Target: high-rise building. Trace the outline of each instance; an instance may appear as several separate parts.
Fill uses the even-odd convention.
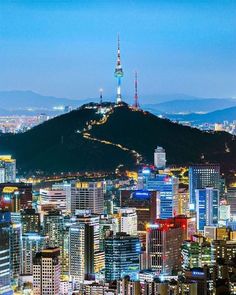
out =
[[[64,225],[64,219],[62,214],[61,211],[57,210],[53,210],[48,212],[44,215],[44,235],[49,237],[48,244],[49,247],[59,247],[62,252],[63,237]]]
[[[231,188],[232,187],[228,188],[226,195],[226,197],[228,205],[230,205],[230,215],[232,219],[236,220],[236,188],[233,187]]]
[[[99,260],[103,254],[99,250],[99,216],[90,213],[92,212],[88,210],[79,210],[75,213],[77,214],[73,222],[70,227],[69,232],[69,273],[75,280],[79,282],[83,282],[86,278],[100,270],[101,264],[100,266],[101,261]]]
[[[152,173],[147,176],[145,176],[144,187],[145,189],[150,190],[154,190],[159,192],[160,208],[160,218],[163,219],[170,218],[176,215],[177,215],[178,209],[178,188],[179,186],[177,177],[166,175],[168,174],[154,174]]]
[[[33,260],[33,293],[36,295],[60,295],[60,277],[61,273],[59,257],[60,253],[60,248],[48,248],[41,251],[36,254]]]
[[[189,167],[189,187],[190,199],[191,209],[195,211],[196,205],[196,198],[195,193],[196,189],[203,189],[207,187],[211,187],[215,189],[219,189],[220,187],[220,168],[219,164],[198,164]]]
[[[61,212],[66,212],[67,210],[67,197],[66,192],[65,190],[61,190],[53,189],[49,188],[51,189],[40,189],[40,194],[41,204],[42,206],[47,205],[51,205],[56,209],[63,211]]]
[[[13,293],[12,289],[11,288],[11,277],[10,256],[10,223],[11,219],[10,216],[10,212],[0,211],[0,294],[5,295],[12,295]]]
[[[158,212],[159,206],[158,202],[159,200],[159,194],[156,190],[151,191],[145,190],[121,190],[120,193],[120,199],[121,207],[128,208],[136,208],[137,220],[137,224],[138,232],[146,234],[146,224],[149,223],[154,223],[156,219],[159,215],[159,210]]]
[[[39,252],[46,247],[48,241],[48,237],[47,236],[43,236],[36,233],[25,233],[22,237],[22,268],[21,273],[25,275],[32,275],[33,273],[33,259],[35,256],[37,252]]]
[[[35,209],[29,208],[21,212],[22,231],[23,234],[28,233],[37,233],[39,234],[41,229],[40,226],[40,214],[38,213],[36,213]]]
[[[21,209],[27,208],[32,202],[32,184],[18,183],[0,183],[0,208],[5,208],[11,211],[12,212],[17,212]]]
[[[178,270],[181,266],[181,247],[182,243],[187,235],[187,227],[186,225],[187,221],[187,217],[181,218],[175,217],[177,218],[163,219],[158,219],[155,224],[150,224],[147,226],[146,245],[146,250],[147,256],[149,260],[149,265],[150,269],[156,270],[160,274],[170,274],[174,270]]]
[[[74,214],[76,210],[90,210],[94,214],[101,214],[103,213],[104,205],[104,184],[102,181],[96,182],[82,182],[78,181],[72,186],[71,199],[71,210]]]
[[[11,271],[11,275],[12,279],[18,278],[21,272],[22,264],[22,227],[21,223],[13,223],[12,221],[10,228],[10,253]]]
[[[217,189],[210,188],[207,188],[203,189],[195,189],[196,205],[197,229],[202,231],[204,230],[204,226],[213,226],[218,224],[219,212],[219,190]]]
[[[121,208],[119,209],[120,227],[120,232],[124,232],[130,235],[137,236],[137,217],[136,208]]]
[[[55,190],[64,191],[66,196],[66,211],[70,213],[71,211],[71,183],[63,182],[61,183],[56,183],[52,185],[52,190]]]
[[[16,181],[16,160],[11,157],[13,156],[9,155],[0,155],[0,183],[8,183],[8,182],[12,183]]]
[[[128,274],[132,279],[137,279],[137,275],[139,270],[139,257],[141,250],[140,242],[138,238],[128,235],[125,233],[118,233],[112,236],[105,239],[105,277],[107,281],[119,280]]]
[[[154,165],[157,169],[161,170],[166,168],[166,154],[165,150],[161,147],[157,146],[156,150],[155,148],[154,157]]]

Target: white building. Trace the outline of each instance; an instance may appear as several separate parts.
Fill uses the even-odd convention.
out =
[[[67,210],[67,197],[66,192],[65,190],[47,189],[40,189],[40,193],[41,205],[49,205],[49,204],[54,206],[54,208],[61,210],[64,214]]]
[[[136,208],[120,208],[119,212],[120,214],[120,231],[123,232],[124,232],[130,235],[137,235],[137,217]]]
[[[158,169],[165,169],[166,165],[166,154],[165,150],[161,147],[157,146],[156,150],[155,148],[154,157],[154,166]]]
[[[38,253],[36,255],[33,262],[33,295],[60,295],[60,275],[61,274],[60,267],[60,263],[59,258],[60,252],[59,248],[49,248],[45,249]]]

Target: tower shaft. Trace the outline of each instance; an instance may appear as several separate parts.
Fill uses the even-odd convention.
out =
[[[115,69],[115,73],[114,73],[117,80],[117,87],[116,100],[117,104],[121,103],[122,102],[121,89],[121,79],[123,76],[123,70],[121,65],[120,50],[120,45],[119,34],[118,36],[118,40],[117,57],[117,61]]]
[[[137,72],[135,72],[135,80],[134,84],[135,88],[134,101],[134,108],[137,109],[139,108],[138,97],[138,83],[137,76]]]

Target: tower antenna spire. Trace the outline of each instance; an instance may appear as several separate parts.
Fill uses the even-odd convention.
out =
[[[100,106],[102,104],[103,100],[103,90],[101,87],[99,90],[100,96],[99,94],[100,100]]]
[[[120,47],[120,38],[118,33],[117,46],[117,61],[115,69],[115,73],[114,73],[117,80],[117,89],[116,100],[117,104],[121,103],[122,102],[121,89],[121,79],[123,76],[123,70],[121,64]]]
[[[137,71],[135,71],[135,76],[134,85],[135,89],[134,100],[134,105],[133,105],[135,109],[139,109],[138,96],[138,78]]]

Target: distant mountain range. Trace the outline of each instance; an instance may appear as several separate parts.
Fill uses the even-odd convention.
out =
[[[99,113],[97,105],[91,104],[80,108],[71,112],[57,117],[41,124],[22,134],[0,134],[0,153],[11,153],[17,160],[17,166],[22,171],[34,171],[41,170],[48,173],[57,172],[88,171],[113,171],[122,165],[130,169],[137,168],[138,162],[145,163],[153,163],[153,151],[157,145],[164,147],[166,151],[169,164],[185,165],[202,162],[218,162],[228,169],[236,166],[236,142],[233,136],[224,132],[212,133],[206,133],[194,128],[186,127],[158,117],[148,112],[141,111],[134,111],[125,104],[118,106],[107,104],[110,109],[104,116]]]
[[[159,95],[148,95],[140,98],[142,108],[156,114],[165,114],[182,113],[204,112],[204,113],[226,108],[236,106],[236,99],[226,98],[202,98],[190,96],[182,94],[164,95]],[[99,98],[75,99],[59,98],[51,96],[46,96],[30,91],[0,91],[0,115],[5,114],[27,114],[25,115],[37,114],[41,112],[49,112],[54,111],[53,108],[60,106],[71,106],[75,108],[90,102],[97,102]],[[130,102],[130,97],[125,101]]]
[[[144,105],[144,108],[149,111],[155,114],[165,114],[163,113],[172,114],[177,114],[179,113],[184,114],[195,113],[200,112],[205,113],[236,106],[236,99],[226,98],[203,98],[205,99],[198,98],[194,98],[196,99],[184,100],[175,100],[164,102],[157,104],[148,104]]]
[[[227,108],[222,110],[218,110],[213,112],[211,112],[204,114],[199,114],[193,113],[184,115],[178,114],[170,114],[166,115],[166,117],[172,120],[181,121],[188,121],[196,123],[222,123],[225,121],[230,121],[228,122],[236,121],[236,107],[230,107],[232,108]]]

